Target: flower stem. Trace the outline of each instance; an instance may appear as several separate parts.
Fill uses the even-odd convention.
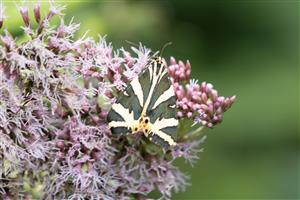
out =
[[[204,131],[202,131],[205,127],[203,126],[198,127],[196,130],[194,130],[185,135],[184,136],[183,138],[189,140],[187,139],[191,140],[189,139],[194,139],[194,138],[202,136],[204,133]]]

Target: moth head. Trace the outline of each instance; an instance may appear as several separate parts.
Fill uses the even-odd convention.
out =
[[[154,62],[155,62],[161,65],[167,66],[166,62],[162,57],[158,56],[157,56],[153,58]]]
[[[133,127],[131,127],[132,133],[142,132],[146,135],[150,132],[151,128],[151,125],[149,117],[141,116],[138,121],[137,121]]]

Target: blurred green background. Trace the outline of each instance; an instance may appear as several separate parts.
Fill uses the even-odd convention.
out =
[[[207,130],[208,137],[203,146],[205,150],[197,164],[192,168],[183,163],[179,164],[182,169],[191,176],[191,186],[183,193],[176,194],[173,199],[299,199],[299,103],[299,1],[227,1],[219,1],[213,3],[209,1],[170,1],[166,0],[162,1],[89,1],[59,1],[67,5],[66,16],[67,21],[73,16],[75,21],[81,23],[81,30],[79,36],[89,29],[89,34],[96,38],[98,34],[107,35],[107,40],[112,42],[115,47],[129,47],[125,39],[136,43],[140,42],[154,50],[160,50],[165,43],[172,41],[174,45],[168,46],[162,55],[167,58],[172,55],[179,59],[192,61],[193,78],[213,83],[220,94],[226,96],[237,95],[237,101],[225,115],[223,123],[211,130]],[[5,24],[15,35],[21,37],[22,32],[19,27],[22,23],[13,3],[5,1],[8,19]]]

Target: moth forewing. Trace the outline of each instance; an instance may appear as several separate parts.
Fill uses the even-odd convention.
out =
[[[167,147],[176,145],[176,134],[178,123],[176,116],[175,104],[176,102],[174,90],[168,75],[167,68],[163,61],[159,58],[150,63],[146,69],[137,77],[134,78],[128,85],[123,93],[118,97],[117,102],[113,104],[108,116],[109,125],[113,134],[127,134],[129,133],[134,134],[138,132],[143,132],[143,134],[153,142],[163,147]]]

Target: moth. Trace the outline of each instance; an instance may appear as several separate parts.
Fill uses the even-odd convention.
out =
[[[154,143],[164,148],[176,145],[176,133],[178,124],[178,120],[176,118],[176,99],[174,90],[169,77],[166,65],[159,56],[158,58],[152,60],[147,67],[139,76],[134,78],[127,86],[121,95],[119,96],[109,112],[107,117],[112,134],[135,134],[139,132],[143,132],[144,136]]]

